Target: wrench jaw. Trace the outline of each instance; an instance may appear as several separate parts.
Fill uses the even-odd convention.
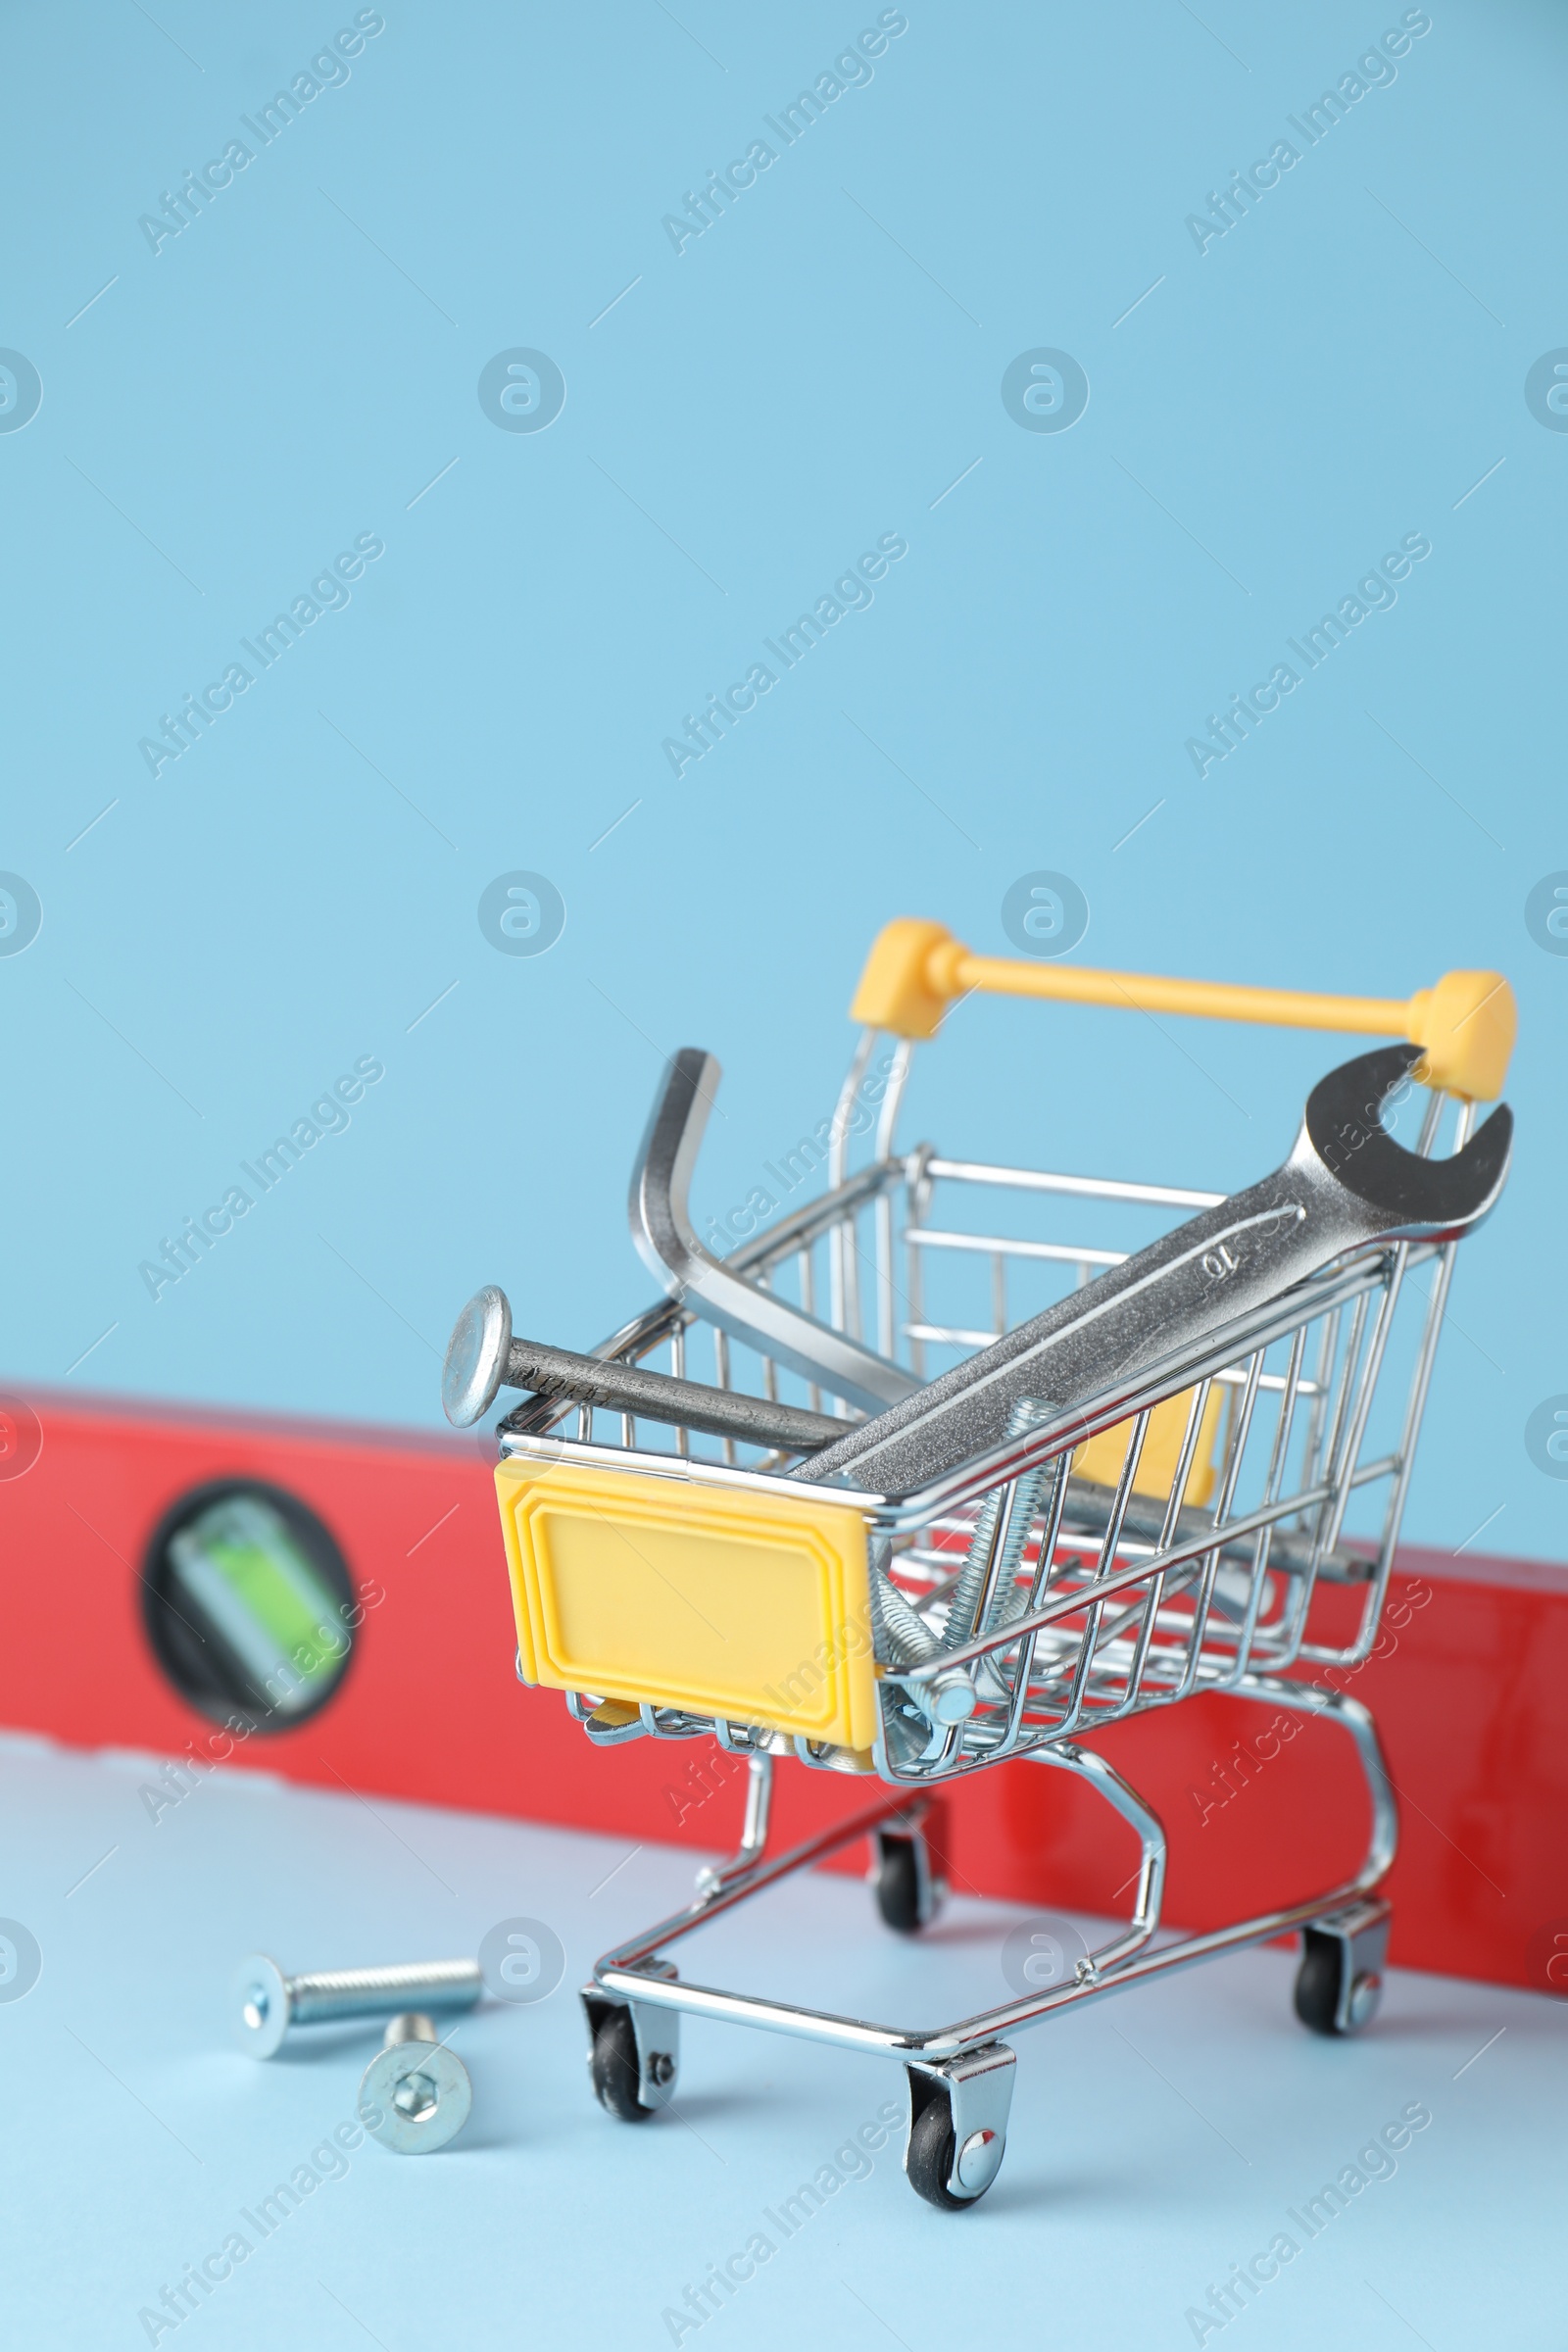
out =
[[[1446,1158],[1427,1159],[1402,1148],[1381,1122],[1390,1100],[1411,1084],[1422,1057],[1421,1049],[1407,1042],[1360,1056],[1329,1072],[1308,1097],[1302,1130],[1288,1166],[1313,1178],[1319,1186],[1351,1194],[1372,1212],[1379,1240],[1446,1241],[1473,1229],[1492,1211],[1506,1182],[1511,1152],[1513,1114],[1500,1104],[1459,1152]]]
[[[1003,1445],[1010,1402],[1018,1396],[1049,1395],[1062,1399],[1064,1413],[1143,1381],[1161,1360],[1178,1364],[1199,1346],[1325,1268],[1362,1252],[1408,1240],[1441,1242],[1466,1232],[1485,1216],[1500,1194],[1508,1166],[1512,1115],[1500,1104],[1477,1136],[1448,1159],[1426,1159],[1399,1147],[1380,1122],[1388,1098],[1410,1080],[1422,1051],[1407,1043],[1360,1056],[1327,1075],[1312,1092],[1297,1146],[1283,1168],[1200,1213],[894,1406],[840,1438],[795,1471],[808,1484],[848,1476],[858,1485],[907,1498]]]

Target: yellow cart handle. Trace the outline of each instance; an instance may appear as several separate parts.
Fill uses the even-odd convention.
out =
[[[1424,1051],[1416,1076],[1432,1088],[1465,1100],[1492,1101],[1501,1094],[1517,1027],[1516,1003],[1506,978],[1490,971],[1452,971],[1406,1002],[1295,992],[1109,971],[1052,961],[1031,962],[974,955],[937,922],[901,917],[886,926],[873,945],[851,1008],[854,1019],[911,1040],[930,1038],[956,998],[977,991],[1267,1024],[1407,1038]]]

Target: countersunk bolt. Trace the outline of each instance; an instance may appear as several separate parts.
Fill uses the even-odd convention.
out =
[[[413,2012],[396,2015],[388,2025],[383,2048],[367,2069],[360,2084],[359,2111],[362,2123],[380,2143],[398,2154],[430,2153],[446,2145],[464,2128],[472,2107],[471,2081],[462,2061],[440,2039],[430,2017]]]
[[[333,1971],[286,1977],[272,1958],[255,1953],[243,1962],[233,1981],[236,2029],[240,2042],[256,2058],[271,2058],[294,2026],[358,2019],[391,2017],[417,2006],[422,2010],[461,2010],[472,2007],[480,1998],[484,1984],[478,1962],[465,1959]]]

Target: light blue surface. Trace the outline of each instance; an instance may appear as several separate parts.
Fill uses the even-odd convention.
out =
[[[1245,217],[1201,252],[1185,221],[1404,13],[1362,6],[910,7],[906,28],[705,233],[676,250],[662,221],[878,16],[821,0],[781,11],[632,0],[592,11],[393,6],[350,67],[156,254],[140,223],[354,16],[288,0],[259,12],[94,0],[6,17],[0,182],[14,236],[0,332],[42,375],[42,408],[0,445],[9,564],[0,862],[38,893],[42,931],[0,968],[7,1063],[8,1376],[428,1423],[445,1332],[480,1280],[503,1281],[526,1329],[587,1345],[643,1300],[621,1196],[662,1054],[701,1041],[728,1067],[698,1203],[720,1208],[831,1105],[857,967],[884,917],[924,911],[998,952],[1006,888],[1040,867],[1071,874],[1092,907],[1080,959],[1398,998],[1454,964],[1505,969],[1522,997],[1519,1165],[1495,1227],[1466,1250],[1408,1528],[1426,1540],[1558,1554],[1564,1495],[1526,1457],[1523,1426],[1563,1374],[1561,1018],[1568,964],[1526,932],[1526,894],[1568,862],[1557,709],[1567,440],[1526,408],[1526,370],[1565,341],[1556,172],[1568,31],[1540,0],[1457,0]],[[928,1054],[913,1118],[952,1151],[1232,1187],[1275,1165],[1337,1041],[984,1003]],[[1200,777],[1184,745],[1410,533],[1433,551],[1243,746]],[[909,553],[679,782],[660,746],[886,533]],[[137,746],[363,534],[386,552],[156,781]],[[386,1074],[197,1265],[154,1299],[138,1272],[362,1056]],[[544,873],[565,902],[565,932],[544,956],[500,955],[479,931],[480,893],[514,870]],[[1022,431],[1002,402],[1003,371],[1036,348],[1065,349],[1088,372],[1089,407],[1068,432]],[[567,389],[548,431],[501,431],[479,406],[480,370],[516,347],[549,354]]]
[[[1562,2342],[1560,2254],[1568,2015],[1547,1999],[1396,1971],[1381,2017],[1359,2041],[1328,2044],[1290,2017],[1291,1956],[1264,1950],[1204,1968],[1021,2036],[1008,2152],[997,2186],[971,2215],[944,2216],[917,2202],[901,2176],[902,2133],[872,2159],[834,2159],[903,2087],[898,2068],[744,2031],[686,2024],[676,2121],[616,2125],[591,2099],[574,1990],[598,1952],[687,1898],[693,1855],[214,1774],[152,1823],[142,1788],[159,1786],[153,1759],[66,1757],[8,1740],[0,1750],[7,1904],[39,1938],[44,1968],[32,1992],[0,2008],[8,2112],[8,2341],[74,2352],[148,2342],[385,2351],[504,2343],[858,2347],[1044,2340],[1129,2352],[1198,2340],[1187,2311],[1285,2231],[1299,2249],[1245,2313],[1203,2340],[1309,2352],[1328,2342],[1555,2352]],[[375,2029],[320,2029],[299,2052],[264,2066],[227,2046],[223,1994],[241,1955],[261,1945],[293,1969],[472,1953],[489,1926],[519,1913],[551,1924],[567,1952],[562,1987],[534,2007],[487,2006],[453,2031],[476,2092],[469,2130],[442,2155],[401,2161],[369,2143],[311,2167],[321,2179],[265,2238],[247,2218],[352,2116]],[[1006,1998],[999,1948],[1019,1912],[958,1900],[919,1945],[889,1936],[858,1883],[814,1876],[742,1910],[682,1950],[685,1974],[916,2025]],[[1432,2120],[1313,2236],[1292,2217],[1412,2106]],[[682,2332],[662,2315],[760,2230],[774,2249],[722,2312]],[[236,2230],[250,2251],[174,2330],[137,2319]],[[767,2218],[826,2164],[846,2178],[790,2236]]]

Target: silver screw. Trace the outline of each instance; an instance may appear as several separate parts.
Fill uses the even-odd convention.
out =
[[[237,1970],[233,1984],[237,2034],[242,2044],[256,2058],[273,2057],[293,2026],[392,2016],[415,2007],[443,2010],[467,2009],[479,2000],[484,1985],[478,1961],[465,1959],[335,1971],[285,1977],[275,1961],[264,1954],[253,1954]]]
[[[382,2049],[367,2069],[361,2082],[359,2110],[362,2123],[380,2143],[398,2154],[430,2153],[444,2146],[462,2130],[472,2108],[471,2082],[462,2061],[439,2039],[432,2019],[420,2013],[403,2013],[390,2020]]]
[[[1041,1465],[1016,1480],[1016,1495],[997,1575],[986,1628],[974,1625],[994,1532],[1005,1488],[1001,1486],[987,1494],[978,1515],[965,1561],[951,1599],[941,1646],[954,1648],[1022,1613],[1026,1597],[1017,1590],[1016,1579],[1041,1497],[1048,1469]],[[1015,1438],[1051,1419],[1055,1408],[1048,1401],[1020,1397],[1014,1401],[1007,1424],[1007,1438]]]
[[[886,1553],[872,1566],[871,1604],[878,1659],[899,1667],[919,1664],[937,1655],[940,1645],[935,1635],[886,1575]],[[974,1684],[964,1669],[952,1668],[924,1683],[909,1688],[909,1704],[935,1726],[948,1726],[967,1719],[977,1704]]]

